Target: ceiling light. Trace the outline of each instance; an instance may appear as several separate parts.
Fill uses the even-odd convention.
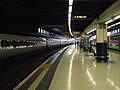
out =
[[[119,15],[114,18],[116,20],[120,18],[120,15]]]
[[[72,13],[72,6],[69,6],[69,8],[68,13]]]
[[[72,5],[73,4],[73,0],[69,0],[69,5]]]
[[[105,22],[105,24],[106,24],[110,23],[114,21],[115,20],[111,19]]]
[[[71,14],[68,14],[68,20],[71,19]]]
[[[72,13],[71,15],[72,11],[73,0],[69,0],[69,4],[68,11],[68,21],[69,33],[72,34],[70,35],[74,37],[71,30],[71,19]]]
[[[119,25],[120,23],[120,22],[117,22],[116,25]]]
[[[110,26],[107,27],[108,29],[112,27]]]
[[[98,29],[96,28],[93,29],[86,33],[88,34]]]

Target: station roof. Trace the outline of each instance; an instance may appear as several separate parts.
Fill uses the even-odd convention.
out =
[[[66,34],[69,34],[68,27],[68,4],[69,6],[68,0],[1,0],[0,3],[0,33],[33,33],[38,31],[38,27],[42,28],[49,31],[59,33],[58,30],[59,30]],[[79,34],[84,31],[84,30],[91,22],[97,18],[99,18],[99,15],[117,0],[74,0],[72,14],[72,31],[79,32]],[[80,17],[86,17],[84,18],[78,18]],[[57,29],[57,32],[56,30]]]

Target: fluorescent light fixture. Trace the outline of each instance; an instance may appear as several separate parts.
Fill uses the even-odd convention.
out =
[[[73,0],[69,0],[69,4],[68,11],[68,23],[69,31],[71,35],[72,37],[73,35],[71,31],[71,19],[72,13],[71,15],[72,11]]]
[[[68,19],[68,23],[69,31],[71,35],[72,37],[73,35],[71,31],[71,19]]]
[[[96,28],[93,29],[86,33],[88,34],[98,29]]]
[[[120,22],[117,22],[116,25],[119,25],[120,23]]]
[[[69,28],[71,36],[73,36],[74,38],[74,36],[71,31],[71,28]]]
[[[120,24],[120,22],[118,22],[116,23],[111,25],[107,27],[108,29]]]
[[[108,29],[112,27],[110,26],[107,27]]]
[[[71,14],[69,12],[68,17],[68,19],[71,19]]]
[[[119,15],[114,18],[116,20],[120,18],[120,15]]]
[[[107,21],[106,20],[105,24],[108,24],[114,21],[115,20],[111,19]]]
[[[72,13],[72,6],[69,6],[69,8],[68,13]]]
[[[116,25],[116,24],[112,24],[111,27],[117,26]]]
[[[69,5],[72,5],[73,4],[73,0],[69,0]]]

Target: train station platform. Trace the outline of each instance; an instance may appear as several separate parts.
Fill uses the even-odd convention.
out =
[[[56,53],[57,57],[52,60],[50,64],[47,64],[40,66],[40,68],[44,68],[43,72],[42,72],[39,74],[32,74],[35,73],[38,69],[36,70],[22,82],[13,89],[14,90],[120,90],[120,53],[116,53],[114,52],[108,51],[109,55],[109,60],[107,63],[97,62],[96,61],[94,56],[93,53],[85,52],[77,46],[75,45],[70,45],[70,46],[65,48],[61,51]],[[35,77],[37,78],[33,79]],[[31,81],[28,80],[31,79]],[[29,77],[34,77],[32,78]],[[26,84],[27,83],[29,84]],[[26,85],[28,86],[25,86]]]

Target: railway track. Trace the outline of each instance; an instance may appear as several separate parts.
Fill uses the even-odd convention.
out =
[[[26,77],[35,69],[40,65],[48,58],[53,54],[59,50],[61,49],[59,48],[57,49],[55,49],[51,50],[53,49],[47,50],[45,50],[40,53],[40,52],[35,54],[34,56],[34,54],[31,56],[25,57],[24,59],[20,60],[17,62],[12,63],[8,64],[1,65],[3,66],[1,67],[0,68],[0,89],[3,90],[11,90]]]

